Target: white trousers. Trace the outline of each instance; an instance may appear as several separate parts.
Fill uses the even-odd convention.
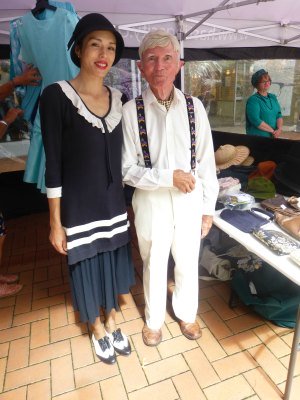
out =
[[[145,301],[145,311],[146,323],[150,329],[158,329],[164,324],[166,308],[167,282],[168,259],[171,251],[175,264],[174,274],[175,278],[175,288],[172,298],[173,311],[180,320],[191,323],[195,321],[198,305],[198,263],[201,235],[202,207],[202,187],[198,180],[195,190],[191,193],[184,194],[175,189],[160,189],[152,191],[136,189],[134,193],[132,203],[135,216],[135,224],[141,257],[143,261],[143,281]]]

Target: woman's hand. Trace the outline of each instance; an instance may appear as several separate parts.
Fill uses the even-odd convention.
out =
[[[13,82],[15,86],[20,86],[18,85],[24,86],[28,85],[33,86],[38,86],[40,83],[41,79],[42,79],[38,69],[32,65],[29,65],[28,67],[21,75],[14,77]]]
[[[282,131],[281,129],[277,129],[273,131],[273,137],[276,138],[277,138],[281,135]]]
[[[66,235],[64,230],[62,226],[54,226],[56,227],[51,227],[49,239],[52,245],[55,249],[55,250],[61,254],[66,255],[67,255],[67,246]]]

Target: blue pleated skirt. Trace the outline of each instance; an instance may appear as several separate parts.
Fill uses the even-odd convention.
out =
[[[79,311],[81,323],[89,321],[92,325],[95,321],[95,318],[100,316],[100,308],[103,308],[107,314],[114,308],[119,310],[118,297],[119,294],[125,294],[129,292],[129,288],[135,283],[134,273],[134,269],[131,256],[131,248],[129,243],[113,251],[100,253],[93,257],[69,266],[71,290],[74,309]]]

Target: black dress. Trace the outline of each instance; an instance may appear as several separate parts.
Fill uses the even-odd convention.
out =
[[[110,97],[110,107],[106,116],[98,117],[89,110],[73,87],[66,80],[51,85],[44,89],[40,102],[40,110],[43,141],[46,155],[46,177],[47,197],[61,197],[61,220],[66,232],[67,242],[68,263],[70,267],[71,284],[74,307],[80,311],[81,320],[93,322],[99,314],[99,307],[104,307],[108,313],[113,308],[118,308],[117,294],[128,293],[130,287],[134,282],[134,275],[130,252],[130,244],[129,225],[123,191],[121,169],[122,134],[121,117],[122,106],[120,92],[109,87]]]

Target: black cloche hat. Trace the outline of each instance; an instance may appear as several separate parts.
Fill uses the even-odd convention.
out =
[[[120,60],[124,46],[124,42],[122,37],[120,33],[116,30],[112,24],[107,18],[102,15],[98,13],[91,13],[85,15],[79,20],[69,41],[68,46],[68,51],[71,47],[70,55],[72,60],[76,66],[80,67],[80,61],[75,51],[75,48],[79,41],[80,41],[88,34],[94,31],[99,30],[104,30],[112,32],[116,38],[116,52],[115,59],[113,65],[114,65]]]

